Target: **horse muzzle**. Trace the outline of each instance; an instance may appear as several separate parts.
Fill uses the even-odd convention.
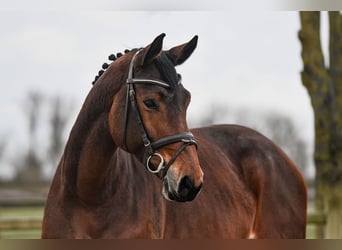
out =
[[[202,182],[198,185],[196,186],[193,181],[189,176],[185,175],[177,182],[171,177],[165,176],[163,182],[163,190],[162,192],[164,196],[167,200],[180,202],[191,201],[195,198],[200,191],[202,186]]]

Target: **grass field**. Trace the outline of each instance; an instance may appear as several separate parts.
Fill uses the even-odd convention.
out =
[[[39,183],[41,182],[27,184],[21,183],[7,182],[9,183],[0,183],[0,239],[33,239],[40,238],[41,232],[41,222],[43,215],[44,205],[50,183]]]
[[[0,208],[0,239],[36,239],[40,238],[41,230],[41,222],[43,215],[43,206],[39,207],[33,207],[4,207]]]

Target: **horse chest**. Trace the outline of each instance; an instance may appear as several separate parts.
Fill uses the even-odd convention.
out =
[[[182,204],[177,203],[168,205],[165,233],[165,238],[243,238],[247,237],[252,227],[254,216],[254,210],[251,208],[254,201],[250,200],[237,202],[225,199],[216,200],[214,196],[212,200],[202,199],[199,194],[198,200],[193,201],[192,203]],[[208,205],[214,203],[216,206]]]
[[[107,211],[103,209],[101,212],[95,211],[79,211],[73,215],[70,221],[74,239],[75,238],[147,238],[162,238],[162,229],[160,221],[156,215],[152,214],[145,210],[139,211],[133,211],[136,209],[123,210],[125,209],[111,209]]]

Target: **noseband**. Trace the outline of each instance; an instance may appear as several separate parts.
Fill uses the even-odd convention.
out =
[[[150,172],[154,173],[158,173],[164,169],[163,176],[165,176],[169,168],[186,147],[190,145],[195,145],[197,150],[197,143],[194,138],[193,134],[190,132],[186,132],[164,137],[151,143],[151,141],[146,130],[136,101],[135,84],[143,84],[157,86],[162,87],[167,89],[170,88],[170,85],[162,81],[153,79],[133,78],[134,70],[134,61],[136,57],[142,50],[138,50],[133,56],[130,63],[127,81],[127,91],[125,109],[124,127],[123,140],[123,144],[126,150],[128,150],[126,139],[127,135],[127,131],[129,111],[129,100],[133,110],[135,114],[139,129],[143,142],[145,149],[144,157],[143,161],[146,167]],[[165,163],[163,156],[155,151],[169,144],[177,143],[182,142],[183,143],[178,149],[168,163]],[[150,161],[154,156],[159,158],[160,160],[159,164],[156,170],[153,170],[150,166]]]

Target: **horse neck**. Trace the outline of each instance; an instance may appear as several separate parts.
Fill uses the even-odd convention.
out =
[[[104,192],[102,191],[106,181],[106,177],[112,156],[117,147],[114,142],[109,131],[108,122],[108,114],[116,92],[115,86],[98,82],[93,88],[88,95],[84,103],[76,121],[72,129],[66,146],[61,164],[63,176],[64,184],[69,195],[76,196],[84,202],[91,203],[97,203],[102,198],[98,196]]]

